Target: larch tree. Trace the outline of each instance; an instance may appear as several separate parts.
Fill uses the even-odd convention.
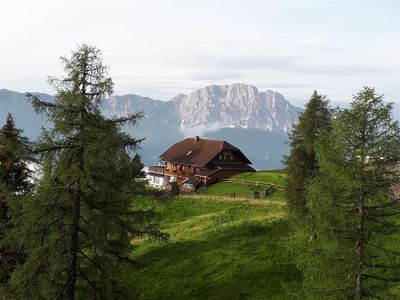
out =
[[[27,95],[37,112],[45,114],[54,126],[51,130],[44,130],[42,136],[37,142],[34,150],[39,156],[43,174],[35,192],[34,199],[25,204],[17,222],[13,242],[22,244],[27,253],[27,261],[12,274],[11,286],[18,299],[132,299],[132,295],[121,277],[122,269],[133,263],[130,257],[133,239],[151,237],[166,238],[149,220],[153,212],[134,208],[133,201],[147,193],[144,184],[136,179],[139,171],[132,172],[132,159],[128,154],[130,149],[136,149],[141,141],[120,131],[124,124],[136,124],[141,117],[140,113],[124,117],[105,118],[100,111],[101,102],[113,93],[113,82],[107,75],[108,68],[103,65],[100,51],[96,48],[83,44],[69,58],[61,57],[65,72],[64,78],[50,78],[49,82],[56,90],[55,102],[46,102],[33,95]]]
[[[306,105],[305,110],[300,116],[298,124],[294,125],[290,137],[290,153],[285,159],[286,168],[288,176],[288,183],[286,187],[286,192],[288,199],[288,204],[291,215],[303,220],[307,213],[307,209],[305,193],[307,183],[315,174],[318,169],[318,164],[316,154],[316,142],[320,136],[329,131],[330,126],[331,112],[328,99],[315,91]]]
[[[399,221],[400,207],[399,195],[394,192],[399,183],[399,175],[396,171],[396,165],[400,159],[400,130],[398,122],[391,117],[392,105],[384,102],[382,96],[376,94],[374,89],[367,87],[355,95],[350,109],[339,111],[332,122],[332,131],[321,139],[317,147],[317,153],[319,168],[317,174],[307,190],[308,209],[314,220],[318,239],[314,240],[302,254],[303,260],[299,263],[304,275],[305,294],[312,299],[362,299],[366,298],[387,299],[395,299],[399,296],[397,288],[400,277]]]
[[[31,191],[32,185],[30,181],[30,171],[27,164],[31,160],[30,155],[30,146],[27,138],[22,136],[22,130],[16,128],[14,120],[10,112],[7,117],[5,125],[0,130],[0,285],[6,284],[9,279],[12,272],[16,265],[22,263],[24,259],[24,255],[22,251],[15,250],[5,245],[4,241],[12,226],[10,207],[12,202],[19,198],[26,196]]]

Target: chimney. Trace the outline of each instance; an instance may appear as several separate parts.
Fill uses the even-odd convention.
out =
[[[195,142],[196,142],[200,140],[200,137],[199,136],[195,136],[194,140],[195,138]]]

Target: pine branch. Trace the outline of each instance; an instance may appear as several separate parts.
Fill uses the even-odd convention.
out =
[[[83,252],[84,251],[78,250],[78,253],[81,255],[95,266],[100,272],[103,271],[103,270],[100,264],[99,264]]]
[[[365,267],[366,266],[373,268],[387,269],[396,269],[400,270],[400,264],[389,265],[375,264],[371,264],[365,263]]]
[[[369,210],[377,210],[377,211],[394,206],[395,205],[399,205],[399,209],[400,207],[400,199],[396,199],[394,200],[389,202],[385,204],[372,206],[366,206],[366,209]]]
[[[389,278],[377,275],[366,274],[362,274],[364,278],[365,277],[370,278],[382,281],[391,282],[400,282],[400,278]]]
[[[104,299],[102,296],[97,294],[98,288],[97,290],[96,284],[89,279],[83,272],[80,268],[77,271],[77,276],[78,276],[86,281],[91,287],[95,292],[96,296],[98,296]]]
[[[31,93],[27,93],[26,96],[28,99],[32,104],[36,113],[43,113],[50,109],[54,109],[55,108],[55,104],[50,102],[40,100],[40,99],[38,96],[34,95]]]
[[[38,154],[50,152],[59,151],[65,149],[76,149],[80,147],[79,145],[63,145],[59,144],[61,145],[48,146],[41,148],[37,148],[31,152],[35,153],[33,154]]]
[[[117,117],[115,116],[110,118],[106,118],[106,122],[113,124],[117,124],[130,123],[130,125],[136,125],[140,119],[141,119],[144,117],[144,113],[142,112],[138,112],[138,113],[127,115],[129,116],[121,117]]]
[[[385,227],[388,227],[394,230],[395,231],[400,228],[400,226],[395,224],[391,222],[386,222],[386,221],[375,218],[369,214],[365,216],[367,220],[369,220],[379,224]]]

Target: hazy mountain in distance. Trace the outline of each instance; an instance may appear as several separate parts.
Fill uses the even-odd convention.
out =
[[[395,103],[393,111],[393,115],[395,119],[396,118],[398,120],[400,120],[400,103]]]
[[[158,163],[158,156],[172,144],[188,136],[198,135],[211,138],[227,140],[240,148],[252,161],[255,168],[262,169],[280,168],[282,156],[287,153],[287,134],[297,120],[297,116],[303,110],[293,106],[279,93],[272,91],[259,92],[256,87],[244,84],[233,84],[231,85],[214,85],[193,91],[188,95],[181,94],[168,101],[157,100],[132,94],[120,96],[114,96],[105,100],[102,106],[103,113],[108,116],[114,115],[123,116],[140,111],[144,112],[144,117],[138,126],[124,128],[130,133],[139,138],[145,138],[139,151],[146,166]],[[28,137],[35,138],[40,132],[41,125],[50,126],[44,118],[34,113],[24,94],[2,89],[0,93],[0,126],[4,121],[9,110],[14,116],[18,127],[22,128]],[[45,94],[38,94],[44,101],[52,101],[55,97]]]
[[[22,128],[24,131],[24,135],[25,135],[31,138],[36,137],[41,131],[42,126],[48,127],[49,125],[46,119],[35,113],[32,106],[28,101],[26,97],[26,93],[21,93],[4,89],[0,89],[0,128],[4,124],[8,113],[12,113],[18,128]],[[53,101],[54,97],[50,95],[42,93],[33,93],[45,101]]]

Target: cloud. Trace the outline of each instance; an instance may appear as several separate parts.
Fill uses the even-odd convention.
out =
[[[373,67],[364,66],[356,65],[294,65],[291,71],[298,72],[309,73],[331,75],[349,75],[378,73],[381,74],[389,74],[395,72],[394,70],[385,68]]]
[[[258,70],[281,71],[295,74],[302,73],[324,75],[345,75],[380,74],[392,74],[398,72],[394,69],[387,68],[376,66],[361,65],[349,63],[350,64],[335,64],[329,65],[306,63],[313,60],[312,55],[296,56],[287,55],[275,56],[268,55],[262,56],[237,54],[228,56],[214,55],[193,54],[191,55],[183,55],[173,61],[174,63],[187,66],[194,68],[200,68],[203,70],[185,74],[186,79],[199,80],[239,79],[246,77],[244,71]],[[340,48],[334,48],[340,51]],[[325,48],[321,47],[320,51]]]
[[[216,60],[210,62],[213,67],[225,69],[278,69],[287,68],[293,64],[299,57],[256,57],[236,56],[238,57],[224,58],[220,58]]]
[[[211,63],[212,66],[220,69],[245,70],[254,70],[258,69],[263,70],[269,70],[290,72],[297,73],[306,73],[330,75],[346,75],[369,74],[373,73],[376,74],[389,74],[395,72],[394,70],[386,68],[357,65],[329,65],[307,64],[301,63],[306,59],[299,57],[260,57],[256,58],[246,57],[237,57],[235,58],[225,58]]]
[[[296,51],[300,50],[298,51],[320,52],[325,54],[326,53],[350,53],[351,51],[349,48],[332,46],[328,45],[319,45],[321,46],[313,45],[299,45],[297,46],[289,47],[292,49]]]
[[[283,88],[302,88],[311,87],[311,85],[309,84],[300,83],[282,82],[260,82],[260,83],[256,85],[264,86],[267,88],[265,89]]]
[[[237,79],[241,79],[245,76],[240,72],[228,70],[209,70],[205,71],[195,72],[190,72],[182,74],[180,75],[181,79],[188,80],[212,80],[210,81],[217,80]]]
[[[182,134],[186,137],[193,136],[203,136],[207,133],[215,131],[218,131],[221,127],[221,126],[220,122],[211,122],[213,123],[199,124],[191,127],[181,126],[180,130]]]

